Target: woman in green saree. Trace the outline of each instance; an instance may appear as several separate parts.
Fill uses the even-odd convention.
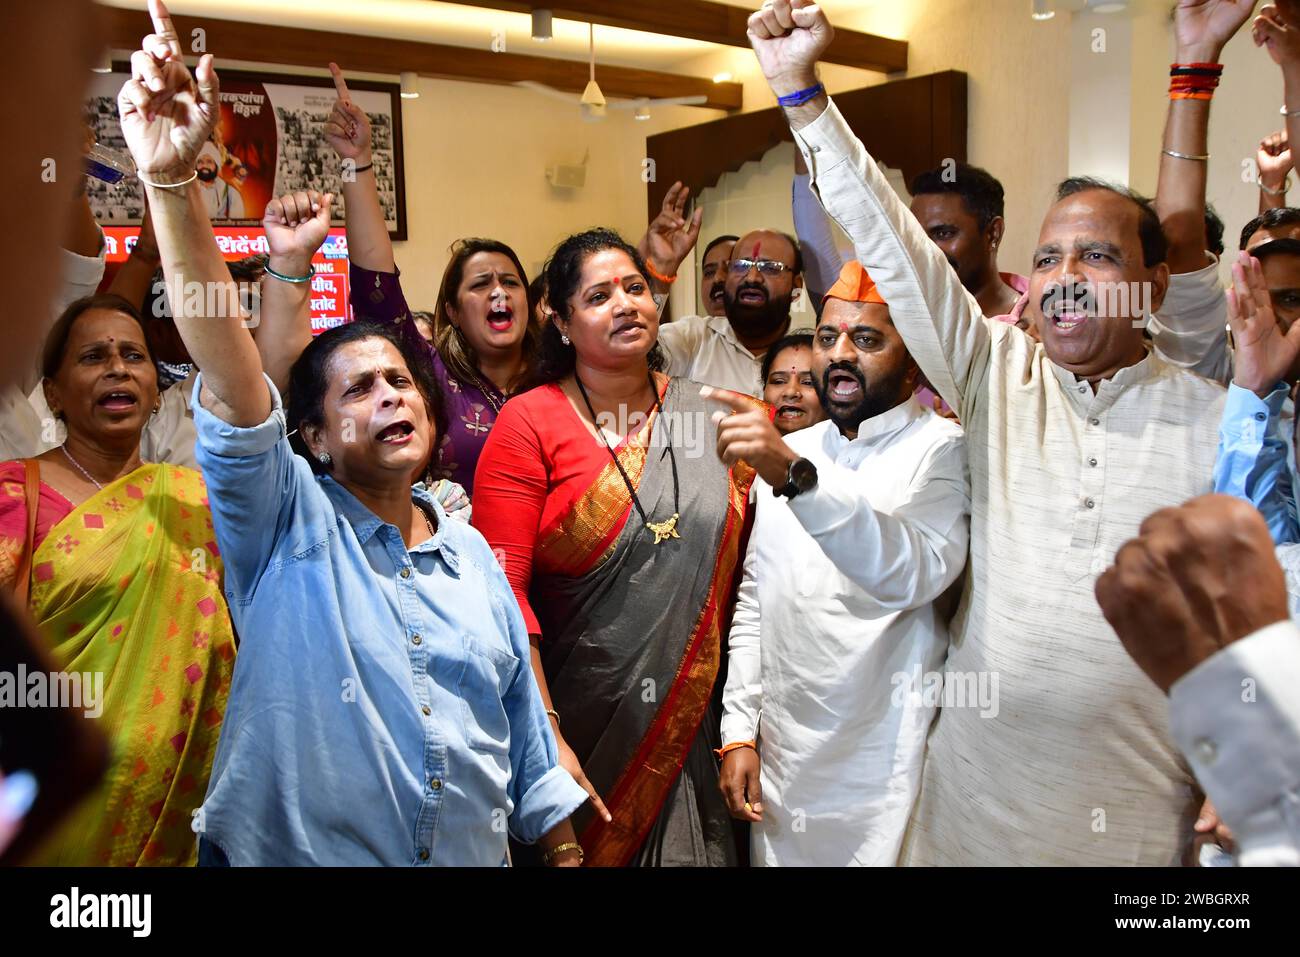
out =
[[[140,461],[140,434],[159,401],[156,373],[136,310],[115,296],[94,296],[71,304],[51,331],[44,358],[45,392],[50,408],[68,426],[66,443],[34,459],[0,463],[0,585],[27,601],[60,675],[39,678],[49,691],[73,695],[88,718],[96,719],[113,746],[111,764],[101,783],[23,863],[49,865],[187,865],[196,859],[194,811],[203,801],[232,675],[235,647],[203,480],[197,471]]]

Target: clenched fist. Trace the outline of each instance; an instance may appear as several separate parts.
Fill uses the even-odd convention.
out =
[[[1132,658],[1166,693],[1178,679],[1230,643],[1289,616],[1285,577],[1274,555],[1273,544],[1265,522],[1253,505],[1229,496],[1209,495],[1154,513],[1143,522],[1138,536],[1121,547],[1112,566],[1097,581],[1095,591],[1100,607]]]

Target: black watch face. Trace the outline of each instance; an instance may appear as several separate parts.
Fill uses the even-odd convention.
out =
[[[800,458],[790,465],[790,476],[792,484],[801,492],[806,492],[812,489],[817,481],[817,472],[815,467],[808,459]]]

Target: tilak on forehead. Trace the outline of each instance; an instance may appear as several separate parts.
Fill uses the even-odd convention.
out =
[[[759,256],[761,248],[761,240],[756,240],[753,246],[753,249],[751,254],[751,258],[757,260]]]

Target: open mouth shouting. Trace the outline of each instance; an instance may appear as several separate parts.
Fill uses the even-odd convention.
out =
[[[762,285],[756,284],[748,284],[742,286],[737,290],[736,301],[747,306],[764,306],[768,301],[768,293]]]
[[[414,425],[408,421],[402,420],[393,423],[378,432],[375,439],[382,443],[397,446],[408,444],[414,436],[415,430]]]
[[[865,384],[861,376],[843,369],[832,369],[827,371],[825,378],[825,390],[828,401],[838,405],[854,405],[862,400],[865,388]]]
[[[722,303],[725,299],[725,282],[715,282],[712,287],[709,296],[710,303]]]
[[[1094,300],[1091,288],[1084,283],[1068,286],[1056,286],[1048,289],[1044,294],[1042,301],[1042,314],[1057,332],[1067,334],[1083,325],[1086,321],[1095,318]]]
[[[110,412],[117,413],[125,413],[133,411],[139,406],[139,399],[133,392],[123,389],[114,389],[105,393],[96,401],[96,405]]]
[[[801,406],[790,404],[782,404],[777,408],[776,418],[781,421],[796,422],[805,419],[808,415],[808,411]]]
[[[504,299],[498,299],[493,302],[487,316],[487,323],[490,329],[496,332],[508,331],[512,327],[514,320],[514,312],[509,302]]]

